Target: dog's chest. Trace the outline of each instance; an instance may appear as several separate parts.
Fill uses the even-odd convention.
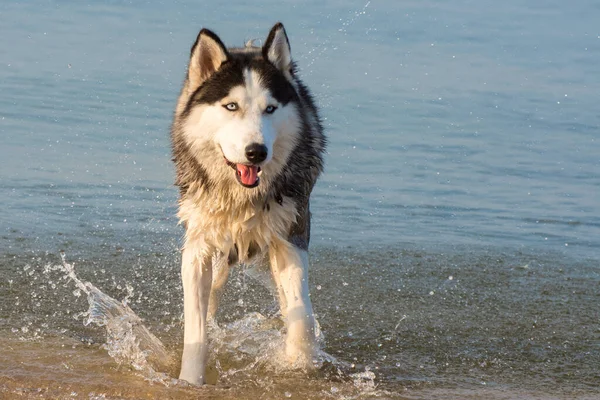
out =
[[[245,261],[249,254],[259,251],[265,251],[273,241],[286,241],[292,226],[296,221],[298,215],[294,201],[286,197],[254,203],[247,202],[242,204],[207,197],[205,193],[199,192],[192,196],[186,196],[181,201],[178,216],[186,229],[186,242],[195,241],[203,244],[208,247],[213,247],[228,255],[235,249],[240,261]]]

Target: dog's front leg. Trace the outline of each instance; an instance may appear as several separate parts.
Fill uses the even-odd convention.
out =
[[[179,378],[194,384],[200,385],[204,383],[205,377],[205,366],[207,359],[207,313],[212,281],[212,263],[211,250],[193,243],[186,242],[182,256],[182,280],[184,295],[184,344],[180,374]]]
[[[308,252],[290,243],[280,243],[270,251],[271,265],[276,282],[280,286],[282,314],[286,321],[287,332],[285,352],[289,361],[294,364],[301,364],[306,367],[311,365],[315,350],[314,317],[311,301],[309,296],[308,277]]]

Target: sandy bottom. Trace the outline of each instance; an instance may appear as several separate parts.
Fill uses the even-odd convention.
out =
[[[2,338],[0,342],[0,346],[3,350],[0,355],[0,398],[5,399],[43,398],[58,399],[188,399],[192,398],[215,399],[278,399],[337,398],[338,394],[345,398],[347,394],[355,398],[371,398],[374,394],[348,383],[317,380],[314,385],[306,385],[312,380],[305,376],[258,377],[253,381],[237,382],[233,385],[216,384],[199,387],[189,385],[176,379],[154,382],[128,366],[120,366],[98,345],[90,345],[68,338],[28,341]],[[166,371],[171,376],[176,376],[177,370]],[[401,398],[391,393],[389,393],[390,398]]]
[[[292,376],[258,377],[253,381],[241,382],[231,385],[206,385],[202,387],[193,387],[174,379],[169,382],[153,382],[129,367],[117,365],[104,349],[68,338],[55,338],[32,341],[23,341],[18,339],[2,338],[0,343],[3,350],[0,355],[0,398],[5,399],[185,399],[193,398],[214,399],[411,399],[463,399],[467,400],[542,399],[546,400],[567,398],[546,393],[522,392],[500,388],[462,389],[434,389],[412,390],[401,388],[395,390],[359,387],[352,383],[335,381],[330,379]],[[598,396],[583,395],[568,398],[586,399],[600,399]],[[169,375],[175,376],[176,371],[169,371]]]

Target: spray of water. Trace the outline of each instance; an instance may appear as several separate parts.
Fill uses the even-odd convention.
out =
[[[326,38],[319,46],[314,48],[307,52],[307,54],[301,58],[311,57],[310,61],[303,68],[309,69],[322,55],[324,53],[329,50],[337,50],[337,47],[331,45],[332,41],[331,37]],[[368,1],[359,11],[355,11],[353,15],[346,19],[341,21],[341,26],[337,32],[342,35],[346,34],[348,28],[355,23],[358,18],[366,13],[371,1]]]
[[[93,324],[106,329],[106,342],[103,346],[114,360],[121,365],[130,365],[146,379],[169,385],[172,379],[165,374],[157,371],[169,369],[173,363],[173,359],[159,339],[150,332],[141,319],[126,303],[132,292],[130,288],[128,296],[120,302],[107,295],[89,282],[80,280],[76,274],[74,265],[67,262],[65,254],[61,253],[62,265],[45,266],[45,272],[52,270],[58,270],[64,273],[77,287],[76,291],[86,293],[89,309],[79,315],[85,318],[84,325]]]
[[[66,261],[65,255],[61,253],[61,264],[44,266],[44,274],[56,270],[75,285],[74,295],[78,297],[85,293],[89,308],[78,315],[86,326],[91,324],[106,329],[106,342],[102,346],[119,365],[129,366],[146,380],[167,386],[188,385],[160,371],[172,371],[174,360],[160,340],[150,332],[141,319],[127,304],[134,290],[129,287],[127,296],[121,301],[117,301],[103,292],[91,283],[80,279],[77,275],[73,264]],[[214,320],[209,324],[210,352],[208,383],[237,387],[249,382],[267,387],[272,386],[272,374],[281,374],[283,380],[289,373],[296,374],[296,370],[283,362],[282,354],[285,344],[285,330],[283,321],[277,316],[266,316],[258,312],[250,312],[238,320],[218,325]],[[356,372],[354,366],[343,362],[320,349],[313,361],[317,377],[325,378],[324,383],[331,379],[333,383],[330,395],[340,399],[341,393],[354,393],[361,396],[377,393],[374,373],[367,368],[364,372]],[[244,275],[265,284],[269,282],[253,268],[248,268]],[[316,337],[322,349],[324,345],[324,338],[317,321],[316,326]]]

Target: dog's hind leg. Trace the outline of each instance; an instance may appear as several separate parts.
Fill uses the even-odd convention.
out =
[[[306,367],[311,365],[315,350],[314,317],[311,301],[309,296],[308,279],[308,252],[288,242],[280,242],[273,246],[270,251],[271,265],[280,294],[280,301],[282,308],[282,314],[285,318],[287,330],[285,353],[290,363],[301,366]]]
[[[230,267],[232,261],[231,256],[226,257],[221,253],[214,255],[212,267],[213,271],[212,288],[210,294],[208,306],[208,319],[211,320],[215,318],[219,302],[223,287],[227,281],[229,275]]]
[[[273,280],[277,291],[280,309],[282,319],[285,321],[287,317],[287,302],[282,284],[281,283],[281,273],[280,269],[282,267],[273,259],[274,255],[272,250],[271,252],[270,257],[270,263]]]
[[[205,373],[205,366],[207,358],[207,312],[212,283],[212,250],[207,249],[196,242],[186,241],[182,256],[182,280],[184,296],[184,345],[179,379],[200,385],[204,383]]]

